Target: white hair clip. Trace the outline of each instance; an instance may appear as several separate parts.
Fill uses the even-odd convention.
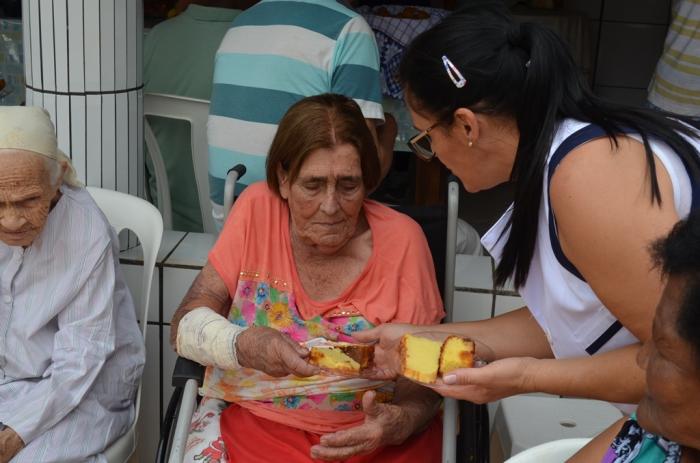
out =
[[[442,61],[446,72],[449,77],[457,88],[463,88],[467,82],[465,78],[453,63],[446,57],[448,56],[442,55]]]

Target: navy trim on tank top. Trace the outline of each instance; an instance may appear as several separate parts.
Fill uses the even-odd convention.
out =
[[[589,355],[593,355],[599,351],[612,337],[620,331],[623,327],[622,323],[618,320],[615,320],[607,330],[585,349]]]
[[[548,205],[548,219],[550,240],[553,252],[559,263],[567,270],[582,281],[586,280],[575,266],[568,259],[564,254],[559,241],[557,233],[556,220],[553,213],[549,195],[549,190],[551,186],[551,180],[556,168],[565,157],[572,151],[579,146],[591,140],[607,136],[606,132],[599,126],[591,124],[578,130],[564,140],[554,153],[551,158],[548,165],[548,192],[546,200]]]
[[[594,124],[590,124],[575,132],[564,140],[551,157],[548,167],[548,192],[551,184],[551,179],[557,166],[570,152],[579,146],[591,140],[608,136],[603,128]],[[546,199],[548,206],[548,224],[551,246],[556,258],[561,265],[576,277],[585,282],[585,279],[578,270],[563,253],[557,234],[556,220],[553,213],[548,193]],[[612,325],[585,349],[589,355],[594,355],[624,327],[617,319]],[[691,168],[683,158],[683,164],[690,178],[692,190],[691,210],[696,210],[700,205],[700,181],[694,181]],[[635,134],[636,132],[630,129],[623,129],[622,132],[626,134]]]
[[[608,136],[602,127],[594,124],[590,124],[575,132],[564,140],[551,157],[548,167],[548,192],[555,169],[566,156],[577,147],[591,140]],[[546,199],[548,206],[548,220],[550,240],[553,251],[559,263],[572,274],[581,280],[585,282],[585,279],[575,266],[568,259],[563,252],[558,238],[556,222],[551,205],[550,199],[548,194]],[[691,172],[691,167],[687,165],[686,161],[682,160],[684,166],[691,180],[692,193],[691,210],[696,210],[700,205],[700,181],[694,181]],[[622,132],[626,134],[635,134],[636,132],[630,129],[623,129]]]
[[[551,184],[554,171],[562,160],[572,151],[583,144],[594,139],[608,136],[604,129],[598,125],[590,124],[575,132],[564,140],[561,145],[557,148],[549,162],[547,177],[547,192]],[[549,207],[549,240],[552,244],[552,250],[559,264],[581,281],[586,281],[578,270],[563,253],[557,232],[557,226],[548,193],[546,200]],[[601,335],[586,348],[586,352],[590,355],[595,354],[623,328],[619,320],[615,320]],[[687,163],[682,160],[691,182],[692,194],[691,210],[695,210],[700,204],[700,182],[695,180]],[[634,134],[634,130],[622,130],[626,134]]]

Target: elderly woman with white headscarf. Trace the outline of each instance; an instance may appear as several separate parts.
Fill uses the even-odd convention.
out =
[[[106,461],[101,454],[107,446],[127,430],[134,418],[134,399],[145,359],[143,342],[138,327],[133,303],[118,268],[118,241],[115,233],[85,189],[81,187],[67,157],[58,150],[54,128],[46,111],[31,107],[0,107],[0,278],[0,462]]]

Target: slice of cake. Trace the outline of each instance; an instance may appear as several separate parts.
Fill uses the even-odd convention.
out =
[[[414,380],[426,383],[434,383],[437,377],[439,361],[442,344],[441,342],[423,337],[406,334],[401,339],[400,347],[401,367],[401,374],[406,377]]]
[[[439,372],[441,376],[446,374],[456,369],[473,367],[474,359],[475,346],[473,341],[457,336],[450,336],[444,340],[442,346],[440,355]]]
[[[475,346],[473,341],[457,336],[449,336],[443,340],[436,340],[426,336],[407,334],[402,337],[400,345],[401,374],[408,378],[425,383],[434,383],[437,378],[456,369],[472,367],[474,363]]]
[[[363,370],[371,366],[373,360],[374,350],[374,345],[367,345],[337,342],[332,343],[330,342],[326,345],[314,346],[310,348],[309,362],[326,370],[347,375],[357,375]]]

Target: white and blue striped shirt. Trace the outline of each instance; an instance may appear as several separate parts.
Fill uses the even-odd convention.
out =
[[[27,445],[12,462],[105,461],[100,454],[106,446],[126,431],[134,418],[134,399],[145,360],[145,351],[132,300],[118,266],[118,240],[112,228],[85,189],[65,186],[61,187],[62,196],[48,216],[46,226],[32,244],[25,249],[0,243],[0,421],[15,430]]]
[[[228,169],[239,163],[244,164],[248,171],[236,187],[246,186],[266,178],[265,169],[267,155],[281,119],[293,104],[306,97],[330,92],[344,95],[355,100],[366,119],[384,120],[381,91],[379,54],[373,32],[362,16],[335,0],[263,0],[235,17],[216,54],[208,128],[210,194],[212,202],[217,205],[223,204],[224,184]]]

